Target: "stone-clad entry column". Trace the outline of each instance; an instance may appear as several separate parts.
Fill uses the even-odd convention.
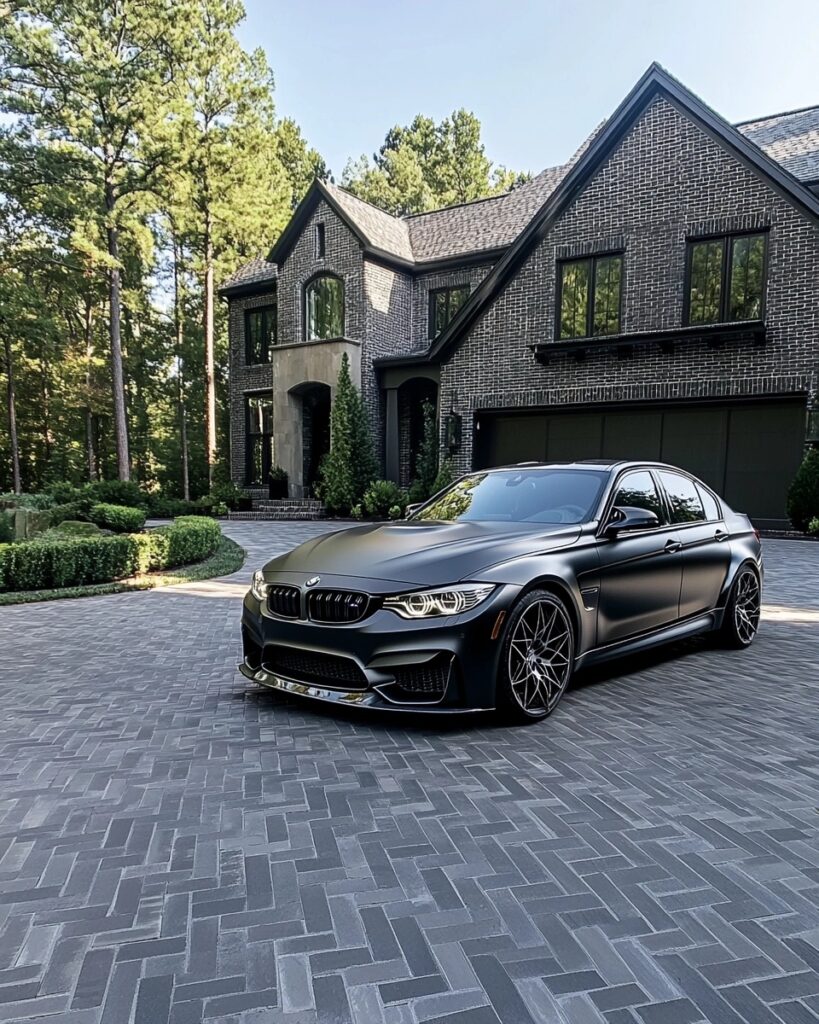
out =
[[[359,388],[361,381],[361,350],[359,342],[344,340],[305,342],[278,346],[273,351],[273,398],[274,456],[276,463],[288,473],[291,498],[309,497],[305,492],[309,482],[305,478],[304,415],[304,397],[324,387],[329,387],[332,400],[343,355],[348,355],[352,380]]]

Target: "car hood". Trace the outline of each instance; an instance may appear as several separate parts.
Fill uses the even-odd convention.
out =
[[[573,544],[582,533],[579,525],[517,523],[408,521],[395,523],[364,525],[314,538],[267,563],[265,573],[323,574],[384,580],[415,585],[440,585],[475,576],[480,570],[510,559],[557,549]]]

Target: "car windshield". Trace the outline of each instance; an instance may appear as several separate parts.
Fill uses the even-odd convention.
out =
[[[523,523],[577,524],[591,519],[608,476],[607,472],[558,468],[550,469],[531,468],[475,473],[461,479],[448,490],[418,511],[412,518],[421,520],[456,521],[501,521]]]

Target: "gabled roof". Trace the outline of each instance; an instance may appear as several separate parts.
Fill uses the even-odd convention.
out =
[[[657,63],[652,64],[611,116],[596,133],[585,151],[558,184],[536,215],[504,255],[481,282],[449,325],[430,346],[426,353],[427,359],[438,360],[459,340],[506,285],[532,250],[544,237],[553,223],[579,194],[591,176],[611,153],[651,101],[658,96],[664,97],[743,163],[764,177],[771,186],[802,212],[819,221],[819,198],[763,150],[748,140],[745,135],[717,114]]]
[[[735,127],[746,137],[762,149],[795,177],[804,183],[819,183],[819,105],[738,123]]]
[[[262,283],[275,281],[277,276],[277,265],[263,258],[255,258],[241,266],[220,285],[219,292],[224,295],[234,294],[249,287]]]

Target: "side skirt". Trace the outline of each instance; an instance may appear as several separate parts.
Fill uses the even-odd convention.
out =
[[[721,618],[722,610],[714,610],[687,620],[667,626],[655,632],[593,649],[580,656],[576,661],[576,667],[583,668],[605,661],[644,651],[677,640],[716,629]]]

